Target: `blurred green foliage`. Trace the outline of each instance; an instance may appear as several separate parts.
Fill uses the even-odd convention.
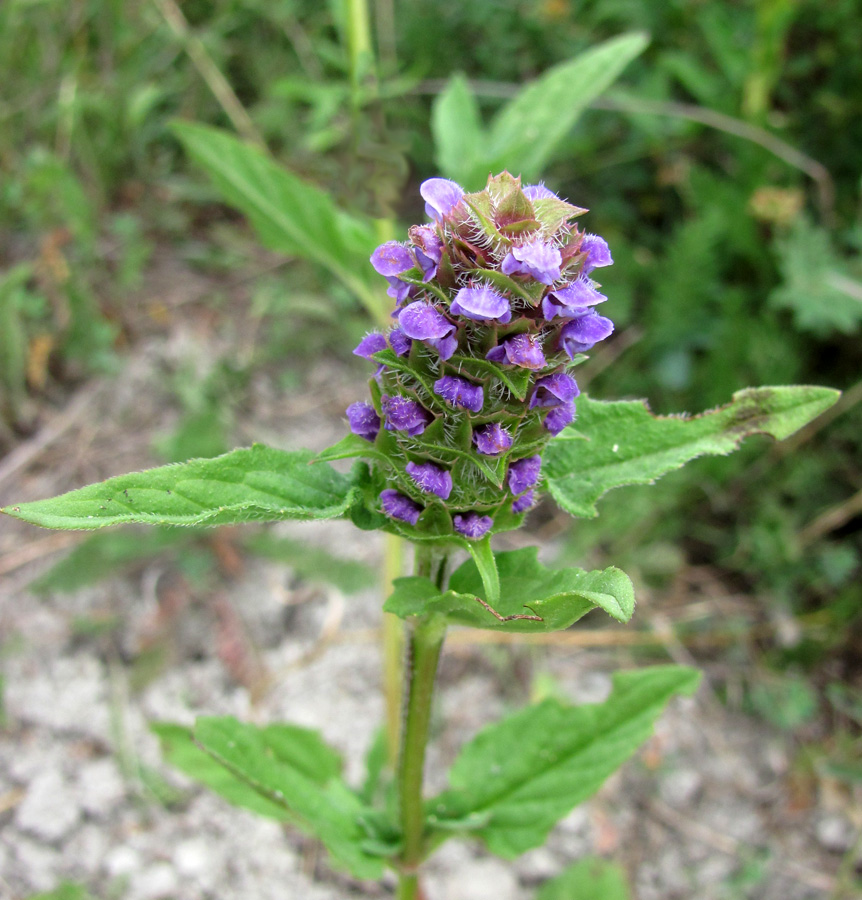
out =
[[[26,431],[29,402],[90,372],[110,370],[125,339],[135,339],[124,305],[154,259],[170,254],[218,272],[234,271],[250,257],[236,218],[188,161],[169,125],[176,117],[230,129],[230,105],[207,82],[207,65],[222,75],[259,139],[295,176],[327,192],[337,208],[364,222],[378,221],[381,242],[397,232],[391,220],[420,221],[417,183],[462,152],[454,140],[482,142],[488,135],[476,127],[454,136],[443,112],[489,123],[531,82],[602,42],[638,30],[651,39],[618,80],[540,158],[548,186],[591,211],[587,227],[609,239],[616,265],[601,273],[618,335],[583,367],[580,379],[596,397],[648,397],[656,412],[708,409],[745,385],[808,382],[843,388],[847,395],[830,420],[783,447],[756,446],[728,459],[705,460],[650,489],[631,488],[603,500],[602,517],[566,537],[566,555],[604,555],[656,585],[666,585],[685,563],[718,565],[727,592],[742,590],[796,618],[797,636],[770,656],[769,666],[806,675],[828,655],[833,678],[851,678],[860,671],[862,588],[860,326],[862,322],[862,65],[858,0],[757,0],[712,4],[694,0],[487,0],[480,4],[398,4],[396,21],[380,17],[391,5],[375,4],[376,72],[353,69],[341,3],[306,0],[188,0],[179,6],[188,31],[171,26],[169,0],[3,0],[0,9],[0,369],[3,423]],[[265,338],[240,370],[338,346],[362,314],[347,288],[311,264],[291,264],[254,288],[250,312]],[[195,435],[205,436],[204,456],[231,444],[232,410],[241,401],[242,379],[223,366],[178,390],[184,414],[178,432],[160,447],[168,457],[183,456]],[[790,690],[790,719],[804,719],[793,682],[776,679]],[[465,159],[485,159],[489,148],[464,146]]]

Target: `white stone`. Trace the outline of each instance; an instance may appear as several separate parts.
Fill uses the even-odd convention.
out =
[[[103,864],[103,868],[111,878],[119,878],[128,876],[139,871],[143,864],[139,853],[129,846],[121,845],[110,850],[105,857]]]
[[[60,855],[51,848],[22,838],[11,843],[11,863],[8,868],[3,870],[5,877],[9,877],[14,874],[26,884],[29,892],[46,891],[55,887],[59,879],[58,870]]]
[[[698,772],[692,769],[680,769],[668,774],[663,777],[659,786],[659,793],[662,800],[671,806],[677,808],[684,807],[694,800],[701,790],[703,783],[703,778]]]
[[[818,842],[825,848],[831,852],[838,853],[845,853],[852,846],[855,836],[855,831],[850,822],[838,815],[827,815],[816,824],[815,831]]]
[[[81,767],[78,773],[78,781],[77,786],[80,805],[87,814],[97,819],[107,818],[113,810],[123,799],[126,792],[124,783],[113,759],[105,758],[90,762]]]
[[[172,897],[176,894],[179,885],[176,871],[169,863],[155,863],[131,878],[129,888],[129,897],[135,900],[161,900]]]
[[[66,836],[76,825],[80,817],[80,810],[74,793],[57,770],[47,770],[36,776],[28,785],[24,798],[16,810],[15,823],[17,827],[47,842],[54,842]]]

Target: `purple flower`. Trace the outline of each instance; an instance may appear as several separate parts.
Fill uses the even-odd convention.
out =
[[[463,189],[453,181],[440,178],[433,178],[427,180],[420,185],[420,194],[426,202],[425,211],[428,216],[436,220],[444,219],[459,203],[464,194]]]
[[[451,473],[432,463],[420,463],[408,462],[406,466],[406,472],[423,491],[434,494],[444,500],[448,499],[453,488],[453,482]]]
[[[508,363],[532,370],[542,368],[547,364],[538,338],[530,334],[516,334],[504,340],[486,354],[486,359],[496,362]]]
[[[479,453],[485,455],[494,456],[502,454],[511,448],[513,440],[508,430],[496,422],[476,429],[473,436],[473,441],[476,445]]]
[[[575,419],[575,405],[573,400],[569,402],[556,407],[552,408],[545,418],[544,423],[544,427],[553,435],[557,435],[569,424]]]
[[[355,434],[371,442],[375,440],[380,428],[380,419],[372,405],[364,402],[355,402],[348,407],[346,411],[351,431]]]
[[[545,186],[544,183],[537,183],[539,184],[523,186],[522,190],[525,196],[531,201],[538,199],[559,199],[557,195]]]
[[[380,332],[371,332],[364,337],[353,351],[353,354],[364,358],[373,361],[373,354],[387,348],[386,339]]]
[[[511,507],[513,513],[518,514],[525,511],[534,505],[534,491],[530,490],[522,496],[514,500]]]
[[[596,268],[613,265],[613,261],[609,247],[605,240],[598,235],[586,234],[584,237],[580,246],[580,252],[586,254],[582,267],[582,272],[586,274]]]
[[[579,393],[579,389],[574,378],[566,373],[556,373],[539,379],[536,383],[534,392],[529,404],[529,408],[542,407],[542,408],[557,407],[570,403]]]
[[[379,494],[383,512],[390,517],[404,521],[412,525],[416,524],[423,509],[407,496],[393,489],[386,489]]]
[[[583,313],[565,324],[559,333],[558,348],[562,350],[572,359],[576,353],[584,352],[590,349],[598,342],[606,338],[614,331],[612,320],[599,315],[593,309],[588,309]]]
[[[404,333],[404,331],[400,328],[395,327],[390,330],[388,337],[390,346],[395,354],[400,357],[408,354],[413,341]]]
[[[438,266],[442,259],[443,243],[433,226],[424,225],[410,227],[410,237],[413,244],[416,261],[423,273],[423,281],[427,282],[436,276]]]
[[[431,304],[420,300],[410,304],[401,311],[398,318],[399,325],[407,337],[418,340],[422,340],[437,349],[442,359],[449,359],[454,353],[457,348],[457,340],[454,336],[457,327],[451,322]]]
[[[549,321],[558,316],[566,318],[571,318],[590,307],[606,300],[606,296],[600,293],[593,285],[590,279],[583,275],[579,275],[573,282],[547,294],[542,301],[542,308],[545,320]]]
[[[467,409],[473,412],[480,412],[483,406],[484,397],[483,388],[457,376],[445,376],[434,382],[434,392],[454,407]]]
[[[391,397],[383,395],[381,399],[381,405],[385,420],[385,426],[386,430],[406,431],[409,436],[416,436],[422,433],[433,418],[429,412],[417,402],[409,398],[398,395]]]
[[[403,302],[414,290],[414,286],[396,277],[404,272],[415,268],[416,264],[408,250],[398,242],[390,241],[378,247],[372,255],[370,261],[377,272],[385,277],[391,286],[386,292],[399,303]]]
[[[501,270],[504,274],[509,275],[517,274],[530,276],[541,283],[550,285],[560,277],[560,268],[562,264],[562,258],[559,250],[556,246],[545,243],[538,239],[520,246],[513,247],[502,261]]]
[[[477,540],[481,538],[490,530],[493,525],[493,519],[489,516],[483,516],[475,512],[468,512],[463,514],[456,514],[453,518],[455,530],[470,540]]]
[[[487,321],[494,320],[504,324],[508,323],[511,319],[511,311],[509,301],[502,295],[487,286],[474,288],[465,287],[460,289],[450,305],[450,313],[459,314],[476,321]]]
[[[520,494],[535,486],[538,480],[541,466],[541,456],[535,455],[512,462],[509,467],[508,476],[508,482],[510,490],[514,495]]]

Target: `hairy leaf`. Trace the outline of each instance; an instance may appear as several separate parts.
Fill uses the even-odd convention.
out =
[[[476,158],[481,155],[486,142],[477,101],[464,76],[459,74],[452,77],[444,90],[433,103],[431,123],[436,152],[435,157],[441,173],[458,182],[468,190],[484,188],[483,176],[476,177]]]
[[[548,490],[563,509],[574,516],[593,517],[598,514],[594,503],[610,489],[629,484],[646,484],[700,456],[730,454],[748,435],[764,433],[783,440],[833,404],[840,394],[836,390],[815,386],[751,388],[735,393],[730,404],[696,416],[654,416],[644,401],[601,402],[583,395],[578,399],[576,423],[551,441],[545,453],[544,474]]]
[[[648,38],[642,33],[630,33],[609,40],[581,54],[574,59],[555,66],[524,89],[498,113],[491,125],[488,147],[480,174],[499,171],[504,168],[521,175],[525,183],[537,179],[556,150],[558,144],[569,132],[585,108],[617,79],[627,65],[647,47]]]
[[[338,863],[359,878],[379,878],[382,873],[382,860],[363,849],[369,833],[362,820],[370,813],[357,796],[337,775],[335,755],[314,732],[287,726],[272,726],[263,729],[239,722],[231,717],[215,718],[198,718],[194,731],[195,741],[219,763],[269,801],[284,808],[298,825],[321,840]]]
[[[572,707],[549,698],[481,731],[460,753],[448,776],[452,788],[426,803],[428,828],[446,833],[453,824],[463,823],[496,854],[509,859],[543,843],[554,824],[579,803],[590,797],[648,736],[668,700],[676,693],[693,693],[700,675],[688,667],[658,666],[615,674],[612,693],[604,703]]]
[[[218,129],[197,124],[177,123],[173,129],[188,152],[206,171],[227,201],[248,217],[266,246],[289,255],[300,256],[322,265],[347,286],[361,299],[375,316],[381,316],[385,296],[372,285],[377,281],[367,261],[378,243],[372,221],[354,217],[337,208],[327,194],[277,164],[259,150]]]
[[[348,510],[357,493],[352,480],[324,464],[308,465],[314,454],[306,451],[291,452],[256,445],[211,459],[195,460],[115,477],[53,498],[4,508],[6,514],[47,528],[89,530],[117,524],[144,523],[159,525],[206,525],[229,524],[252,520],[325,519],[341,516]]]
[[[451,624],[509,632],[547,632],[565,629],[592,609],[599,607],[623,623],[631,618],[635,601],[631,582],[625,574],[616,568],[590,572],[574,568],[553,570],[539,564],[536,547],[495,554],[500,583],[500,596],[496,603],[490,600],[474,560],[467,561],[452,574],[448,591],[442,595],[429,579],[416,576],[397,579],[394,584],[395,589],[383,608],[403,618],[431,613],[443,614]],[[502,621],[478,601],[477,596],[485,599],[501,617],[520,616],[538,616],[541,620],[518,618]]]
[[[536,900],[629,900],[630,894],[624,872],[619,865],[597,857],[586,857],[565,869],[560,875],[543,884],[536,896]]]

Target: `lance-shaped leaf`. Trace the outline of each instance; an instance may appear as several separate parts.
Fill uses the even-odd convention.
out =
[[[119,476],[49,499],[5,507],[1,512],[47,528],[89,530],[125,523],[143,523],[159,525],[221,525],[254,520],[327,519],[344,515],[356,498],[358,491],[350,477],[340,474],[327,464],[308,465],[314,454],[306,451],[291,452],[256,445],[211,459],[201,459]]]
[[[492,852],[509,859],[543,843],[554,824],[579,803],[591,796],[611,773],[623,763],[651,733],[653,725],[669,699],[676,693],[691,693],[697,686],[700,673],[685,667],[659,666],[615,674],[612,693],[604,703],[574,707],[549,698],[483,730],[463,748],[449,774],[451,789],[426,803],[428,828],[433,832],[439,829],[441,838],[460,824],[484,840]]]
[[[432,109],[431,125],[434,138],[436,160],[441,172],[461,184],[469,190],[482,188],[485,184],[482,175],[473,183],[476,173],[476,159],[481,156],[482,149],[486,141],[478,103],[464,76],[459,74],[452,77],[443,92],[435,99]]]
[[[379,878],[382,873],[381,858],[364,850],[369,831],[363,824],[364,817],[373,817],[356,794],[338,776],[340,760],[315,732],[290,726],[272,726],[261,728],[239,722],[231,717],[215,718],[204,717],[197,720],[194,730],[194,739],[213,759],[271,803],[284,809],[298,826],[319,838],[331,853],[335,861],[359,878]]]
[[[593,517],[598,514],[594,503],[610,489],[629,484],[646,484],[700,456],[730,454],[750,434],[767,434],[780,440],[793,433],[832,405],[840,394],[834,389],[812,386],[750,388],[735,393],[730,404],[693,417],[653,415],[644,401],[601,402],[583,395],[577,400],[577,421],[550,442],[545,453],[543,470],[548,490],[563,509],[574,516]]]
[[[598,857],[586,857],[571,865],[558,876],[543,884],[536,896],[536,900],[629,900],[630,894],[624,872],[620,866]]]
[[[385,319],[384,294],[373,287],[375,275],[367,263],[378,242],[372,222],[349,215],[337,208],[326,193],[280,166],[259,150],[218,129],[192,123],[176,123],[173,129],[194,160],[204,168],[226,200],[248,217],[266,246],[286,254],[305,258],[323,266],[353,291],[377,318]]]
[[[536,547],[495,554],[500,585],[499,600],[495,603],[488,602],[494,612],[476,598],[487,600],[488,594],[474,560],[468,560],[452,574],[448,591],[442,595],[429,579],[416,576],[396,579],[393,593],[386,602],[384,609],[401,617],[434,613],[444,615],[451,624],[509,632],[539,633],[564,629],[598,606],[620,622],[629,621],[635,604],[631,580],[617,568],[588,572],[577,568],[549,569],[539,564]]]
[[[540,177],[547,163],[553,156],[561,140],[568,134],[585,108],[617,79],[624,69],[647,46],[648,40],[642,33],[630,33],[607,41],[562,64],[555,66],[524,89],[498,113],[491,124],[483,169],[484,175],[507,168],[514,173],[520,173],[525,183]]]

